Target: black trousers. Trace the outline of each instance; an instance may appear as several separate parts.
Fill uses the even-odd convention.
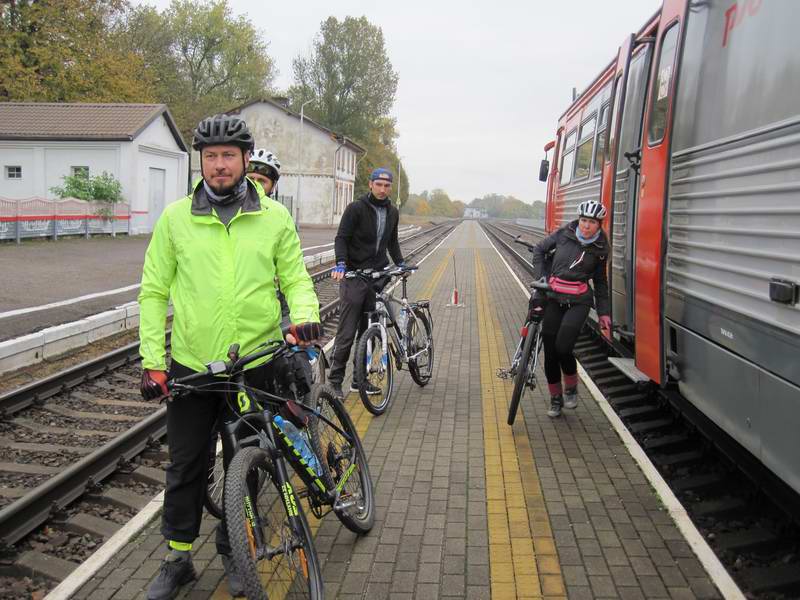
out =
[[[237,408],[235,395],[226,393],[227,385],[224,380],[217,380],[214,391],[186,394],[170,402],[167,406],[167,433],[170,462],[166,470],[166,483],[161,532],[167,540],[189,543],[198,538],[208,481],[208,471],[210,464],[210,444],[218,419],[223,419]],[[276,366],[272,363],[245,371],[245,381],[247,385],[265,391],[275,390],[276,377],[282,377],[285,365]],[[221,521],[218,525],[216,533],[216,545],[219,553],[229,555],[230,550],[225,522]],[[195,372],[173,361],[170,370],[170,378],[186,376]],[[232,457],[224,452],[222,461],[226,469]],[[215,380],[210,378],[196,382],[198,386]]]
[[[581,329],[588,315],[590,309],[588,305],[577,305],[561,304],[550,299],[546,304],[542,321],[542,334],[545,357],[545,372],[548,383],[560,383],[562,373],[573,376],[577,371],[577,364],[572,352]]]
[[[367,318],[365,313],[375,309],[376,294],[372,284],[359,278],[341,280],[339,291],[341,306],[332,363],[328,377],[329,382],[340,385],[343,381],[347,362],[350,355],[351,348],[357,332],[360,336],[366,328]]]

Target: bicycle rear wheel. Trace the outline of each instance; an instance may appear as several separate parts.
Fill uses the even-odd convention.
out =
[[[387,346],[386,353],[382,351],[381,330],[377,327],[369,327],[359,339],[355,357],[356,373],[355,381],[360,383],[359,395],[366,409],[374,415],[381,415],[387,410],[393,391],[393,366],[391,350]],[[368,384],[375,389],[370,390]]]
[[[412,378],[419,386],[425,386],[430,380],[432,376],[434,353],[432,327],[428,317],[423,310],[417,308],[413,311],[415,318],[409,320],[408,328],[409,354],[416,354],[427,347],[427,351],[415,358],[409,360],[409,371]]]
[[[521,400],[525,390],[529,374],[529,364],[531,357],[533,345],[538,335],[539,323],[529,323],[527,335],[521,351],[521,356],[514,379],[514,387],[509,408],[507,421],[508,425],[513,425],[518,409]]]
[[[280,491],[276,475],[276,467],[265,450],[248,446],[238,452],[229,465],[225,488],[225,515],[233,561],[242,579],[248,599],[265,600],[272,598],[303,599],[319,599],[324,597],[321,569],[310,530],[301,506],[288,481]]]
[[[321,388],[316,394],[313,403],[319,413],[338,428],[340,432],[323,420],[315,416],[311,418],[308,428],[312,447],[323,468],[320,478],[328,489],[338,489],[341,494],[333,507],[335,513],[344,526],[358,534],[366,534],[373,528],[375,515],[374,491],[366,457],[360,438],[350,417],[343,405],[329,388]]]

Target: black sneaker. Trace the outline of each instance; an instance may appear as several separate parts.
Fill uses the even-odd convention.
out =
[[[162,563],[159,573],[150,585],[147,596],[148,600],[170,600],[176,597],[180,591],[180,587],[196,579],[196,573],[191,558],[174,560],[165,559]]]
[[[556,396],[552,396],[550,402],[550,407],[547,413],[548,417],[555,418],[561,415],[563,404],[564,404],[562,395],[558,395]]]
[[[368,395],[376,395],[382,393],[382,389],[368,382],[364,386],[365,393]],[[350,391],[356,393],[360,392],[361,388],[360,384],[352,383],[351,386]]]
[[[344,396],[341,383],[329,382],[329,385],[335,397],[340,400],[343,400]]]
[[[240,575],[239,574],[231,557],[223,554],[221,557],[225,572],[228,584],[229,594],[234,597],[241,597],[245,596],[244,584]]]

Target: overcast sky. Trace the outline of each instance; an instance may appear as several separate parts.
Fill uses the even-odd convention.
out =
[[[308,53],[321,21],[332,14],[338,18],[363,15],[383,30],[390,59],[399,78],[394,114],[400,136],[397,144],[414,193],[441,187],[453,198],[468,202],[489,193],[512,195],[525,201],[544,200],[545,186],[537,181],[543,145],[554,136],[557,120],[570,103],[572,88],[583,89],[615,55],[624,36],[637,30],[660,7],[660,0],[558,0],[551,2],[528,0],[411,0],[378,3],[373,0],[306,0],[294,1],[228,0],[235,14],[246,14],[269,43],[269,50],[279,70],[277,85],[284,90],[292,81],[292,60],[300,53]],[[138,0],[162,9],[169,5],[169,0]]]

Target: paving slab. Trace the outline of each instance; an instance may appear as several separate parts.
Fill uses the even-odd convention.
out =
[[[520,288],[475,222],[466,222],[422,264],[419,272],[408,281],[410,297],[432,297],[436,354],[434,375],[427,387],[417,387],[404,370],[396,374],[394,403],[382,417],[371,417],[352,394],[346,404],[362,436],[376,490],[375,528],[365,537],[354,536],[331,515],[319,522],[309,516],[321,562],[327,598],[459,598],[499,600],[509,598],[721,598],[719,592],[600,408],[581,383],[579,407],[556,420],[546,417],[547,403],[541,391],[526,395],[513,429],[504,423],[512,383],[495,378],[495,369],[508,365],[528,302]],[[99,589],[106,598],[143,598],[154,566],[166,553],[156,518],[79,590],[74,598],[93,598]],[[229,598],[213,542],[214,518],[207,516],[193,549],[199,580],[184,587],[178,598]],[[447,307],[454,285],[454,266],[462,307]]]

